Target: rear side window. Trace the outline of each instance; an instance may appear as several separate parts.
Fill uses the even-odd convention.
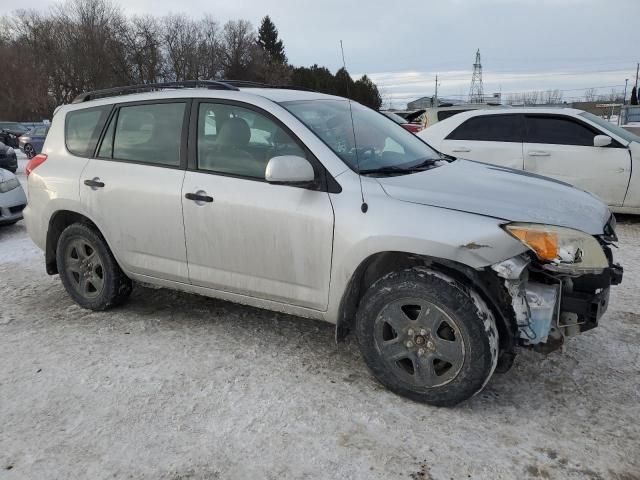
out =
[[[453,140],[487,141],[504,142],[523,142],[522,125],[522,121],[520,115],[486,115],[484,116],[479,116],[468,119],[447,136],[446,139]]]
[[[98,156],[104,158],[168,166],[180,166],[182,135],[186,107],[186,103],[164,103],[139,105],[121,107],[111,121],[101,145]]]
[[[100,133],[111,107],[111,105],[73,111],[67,113],[65,121],[65,142],[68,151],[74,155],[84,157],[91,157],[98,141]]]
[[[568,118],[545,116],[526,116],[527,134],[526,141],[529,143],[554,144],[585,146],[593,146],[594,137],[598,133],[585,125]]]
[[[449,118],[459,113],[461,113],[466,111],[468,110],[439,110],[437,113],[437,117],[439,121]]]

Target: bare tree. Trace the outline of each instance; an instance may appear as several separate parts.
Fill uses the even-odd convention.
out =
[[[222,65],[225,78],[243,80],[255,78],[255,72],[259,57],[259,51],[256,42],[256,33],[250,22],[244,20],[228,21],[224,26],[222,34]]]

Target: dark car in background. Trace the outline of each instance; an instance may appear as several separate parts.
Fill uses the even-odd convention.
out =
[[[49,127],[44,125],[40,125],[31,129],[25,134],[19,137],[18,141],[20,150],[24,152],[26,156],[30,159],[41,152]]]
[[[22,135],[28,132],[28,128],[16,122],[8,122],[4,121],[0,123],[0,141],[6,145],[14,148],[18,148],[18,138]]]
[[[380,112],[407,130],[413,133],[418,133],[423,129],[422,125],[411,122],[405,118],[393,112],[387,111]]]
[[[4,169],[8,170],[13,173],[15,173],[18,167],[16,154],[13,148],[8,146],[3,143],[0,143],[0,169]]]

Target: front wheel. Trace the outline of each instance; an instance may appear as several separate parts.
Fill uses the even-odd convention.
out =
[[[360,349],[367,365],[378,380],[393,392],[414,400],[438,406],[452,406],[472,396],[482,390],[496,368],[498,356],[498,334],[493,315],[476,293],[444,275],[422,268],[390,273],[373,284],[363,297],[357,315],[356,328]]]
[[[75,223],[69,226],[62,232],[57,244],[56,259],[58,271],[63,284],[67,292],[76,303],[85,308],[95,310],[104,310],[120,304],[126,300],[132,291],[132,282],[121,270],[104,239],[97,231],[87,225]]]

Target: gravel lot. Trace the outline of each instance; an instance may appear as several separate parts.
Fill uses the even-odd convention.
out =
[[[483,393],[454,409],[441,409],[413,403],[387,392],[368,374],[353,340],[336,346],[333,326],[192,295],[137,286],[128,304],[105,314],[82,310],[69,300],[58,278],[45,275],[42,254],[31,242],[22,223],[0,229],[0,479],[100,479],[107,478],[190,479],[301,478],[414,479],[487,478],[640,479],[640,303],[637,287],[640,283],[640,219],[622,218],[619,225],[620,248],[615,254],[626,269],[624,283],[613,291],[610,309],[597,329],[569,340],[565,351],[545,356],[522,351],[510,373],[495,376]]]

